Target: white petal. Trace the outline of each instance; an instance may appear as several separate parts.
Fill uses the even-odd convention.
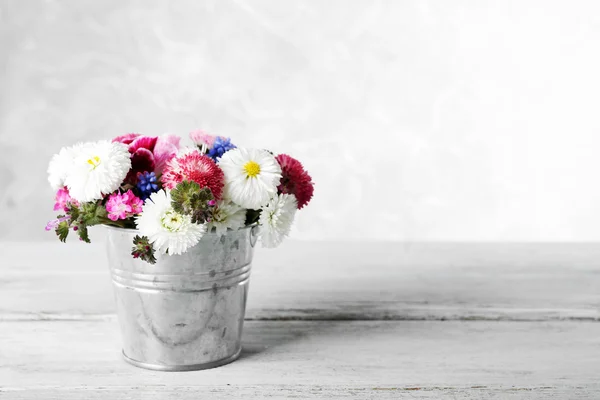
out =
[[[229,151],[220,159],[219,165],[223,170],[225,177],[225,197],[245,208],[257,209],[267,204],[271,198],[275,195],[277,186],[281,177],[281,170],[274,156],[265,150],[237,148]],[[260,166],[260,171],[258,175],[254,177],[249,177],[244,170],[244,166],[251,161],[256,163]]]
[[[262,208],[261,215],[259,221],[261,226],[260,233],[261,241],[264,247],[277,247],[289,233],[297,210],[297,201],[294,195],[286,194],[281,194],[273,199],[266,206]]]
[[[102,198],[104,194],[110,193],[119,188],[131,167],[130,155],[125,144],[117,143],[113,143],[109,141],[100,141],[93,143],[86,143],[76,150],[71,167],[65,179],[64,183],[69,189],[70,195],[76,200],[82,202],[94,201]],[[100,161],[95,167],[88,161],[96,158]]]
[[[142,214],[135,219],[136,226],[142,235],[147,236],[158,253],[174,255],[184,253],[191,247],[198,243],[206,231],[207,228],[205,224],[196,224],[191,222],[191,217],[186,215],[182,216],[184,222],[178,231],[171,232],[163,226],[161,219],[169,211],[174,212],[171,206],[171,194],[161,190],[160,192],[153,193],[143,206]]]

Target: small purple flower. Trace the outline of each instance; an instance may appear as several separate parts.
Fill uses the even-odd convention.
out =
[[[46,231],[55,230],[61,222],[68,220],[69,220],[69,217],[67,216],[52,220],[48,222],[45,228]]]

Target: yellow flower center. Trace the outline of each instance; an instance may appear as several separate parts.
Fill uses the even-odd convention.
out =
[[[260,165],[257,163],[253,161],[249,161],[243,167],[247,175],[247,177],[251,177],[253,178],[260,174],[261,170]]]
[[[92,169],[96,169],[100,164],[101,161],[99,157],[97,156],[95,156],[87,160],[87,163],[91,165],[92,167]]]
[[[175,232],[179,231],[184,223],[183,215],[171,210],[167,210],[162,216],[161,221],[162,226],[170,232]]]

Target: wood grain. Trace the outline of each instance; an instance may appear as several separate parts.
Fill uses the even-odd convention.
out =
[[[242,358],[233,364],[213,370],[182,373],[161,373],[134,368],[120,359],[120,341],[106,259],[101,241],[90,245],[75,243],[0,243],[0,399],[133,399],[251,398],[472,399],[600,399],[600,246],[593,244],[480,244],[322,243],[290,241],[274,251],[257,249],[251,281]]]
[[[139,396],[156,399],[168,395],[190,398],[201,393],[217,399],[232,396],[239,398],[287,397],[314,398],[396,398],[404,396],[422,398],[531,398],[533,393],[544,398],[583,398],[599,391],[598,372],[600,368],[600,323],[565,321],[554,322],[428,321],[247,321],[245,329],[243,356],[235,363],[212,370],[182,373],[161,373],[134,368],[120,359],[118,327],[115,321],[14,321],[0,323],[0,353],[2,360],[0,371],[0,394],[16,399],[35,398],[85,399],[100,398],[124,399]]]
[[[596,244],[503,244],[433,243],[429,244],[310,242],[289,241],[276,250],[257,249],[252,274],[247,315],[248,320],[508,320],[531,321],[558,320],[600,320],[600,246]],[[49,243],[32,244],[26,243],[0,243],[1,264],[0,287],[0,320],[37,320],[110,319],[114,312],[113,296],[102,243]]]
[[[379,399],[441,399],[482,400],[493,399],[506,400],[529,399],[554,399],[558,400],[595,399],[598,392],[587,387],[564,385],[560,387],[547,386],[537,387],[519,387],[463,386],[453,387],[435,386],[407,387],[383,386],[371,387],[347,385],[340,386],[318,383],[314,385],[242,385],[184,386],[150,385],[146,386],[130,385],[112,387],[100,386],[38,388],[19,391],[0,392],[3,398],[18,400],[40,399],[57,400],[93,400],[170,399],[195,400],[205,398],[218,400],[225,399],[273,399],[277,400],[300,399],[358,399],[362,400]]]

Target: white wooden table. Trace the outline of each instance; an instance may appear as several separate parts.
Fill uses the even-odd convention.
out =
[[[438,244],[289,242],[276,250],[256,249],[241,359],[232,364],[212,370],[177,373],[154,372],[129,366],[121,359],[119,334],[103,245],[75,243],[0,243],[0,399],[87,399],[176,398],[180,399],[263,398],[404,398],[435,399],[600,398],[600,244]]]

